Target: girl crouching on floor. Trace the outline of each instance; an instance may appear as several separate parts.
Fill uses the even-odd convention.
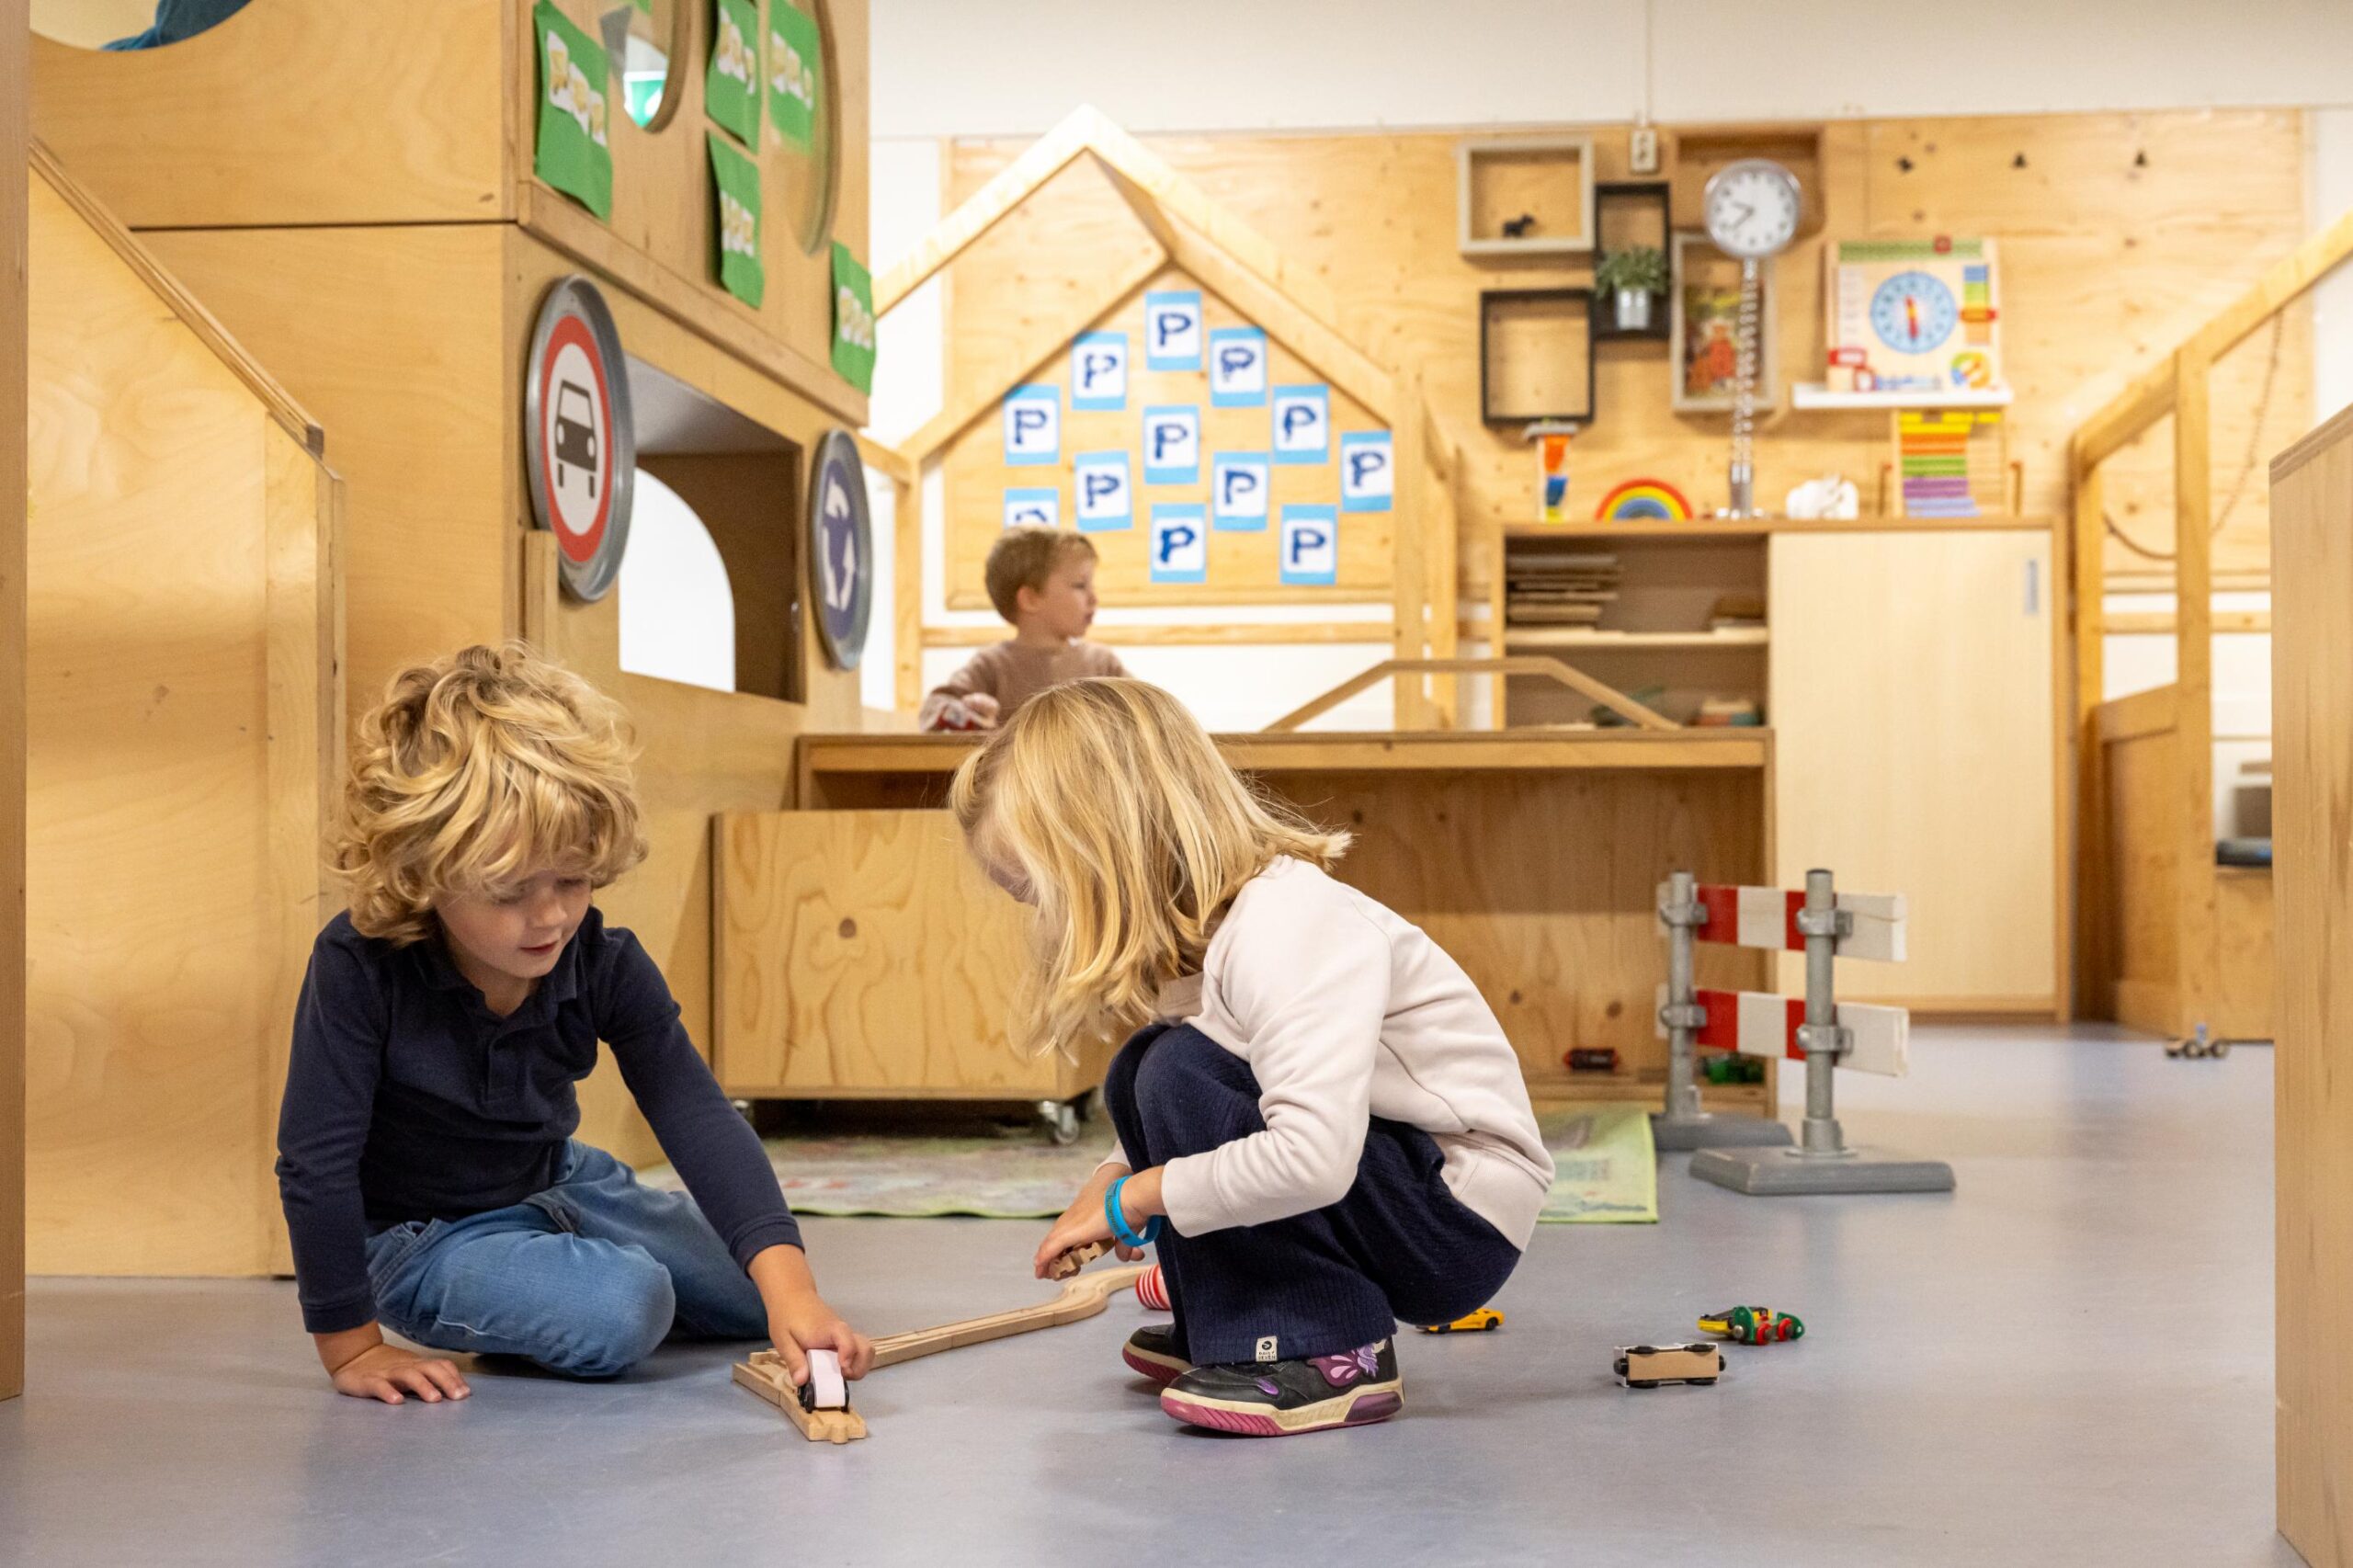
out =
[[[1120,1142],[1038,1247],[1038,1273],[1074,1246],[1110,1241],[1131,1260],[1155,1233],[1176,1323],[1132,1335],[1124,1359],[1162,1387],[1162,1408],[1176,1420],[1254,1436],[1279,1436],[1383,1420],[1403,1408],[1394,1322],[1444,1323],[1484,1304],[1510,1275],[1532,1233],[1552,1175],[1512,1047],[1470,978],[1425,932],[1328,874],[1348,835],[1318,833],[1254,795],[1175,698],[1134,679],[1086,679],[1037,696],[958,771],[951,802],[976,856],[998,882],[1038,911],[1040,960],[1034,1033],[1052,1049],[1133,1028],[1102,1090]]]

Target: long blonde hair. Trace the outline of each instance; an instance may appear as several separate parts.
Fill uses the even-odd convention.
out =
[[[1071,1049],[1146,1022],[1164,982],[1199,969],[1218,919],[1245,883],[1286,855],[1327,869],[1346,851],[1349,835],[1320,832],[1257,792],[1235,774],[1189,712],[1167,692],[1132,678],[1093,678],[1056,686],[1029,701],[958,769],[949,801],[975,855],[1002,879],[1018,879],[1038,914],[1039,969],[1025,1030],[1040,1051]]]
[[[379,705],[362,719],[329,856],[345,879],[352,923],[360,933],[408,946],[430,934],[432,903],[445,894],[486,892],[519,875],[560,863],[604,887],[639,862],[646,852],[632,778],[632,744],[621,710],[589,684],[516,642],[499,648],[479,645],[396,673]]]

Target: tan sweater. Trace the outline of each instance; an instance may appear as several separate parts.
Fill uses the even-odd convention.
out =
[[[1128,674],[1115,654],[1102,646],[1080,640],[1057,649],[1043,649],[1009,642],[982,649],[964,666],[927,695],[919,715],[921,729],[943,728],[945,715],[957,699],[974,694],[987,694],[998,702],[1000,723],[1038,693],[1064,682],[1092,676],[1123,676]]]

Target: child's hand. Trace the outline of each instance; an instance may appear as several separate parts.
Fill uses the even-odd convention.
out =
[[[1050,1278],[1050,1266],[1064,1253],[1090,1243],[1114,1243],[1114,1237],[1105,1212],[1104,1195],[1111,1182],[1129,1173],[1123,1166],[1105,1165],[1097,1171],[1046,1234],[1033,1259],[1033,1274],[1041,1279]],[[1114,1249],[1121,1261],[1138,1261],[1144,1256],[1139,1249],[1116,1244]]]
[[[978,728],[993,728],[1001,714],[1001,707],[995,696],[983,692],[976,692],[962,698],[963,706],[977,722]]]
[[[332,1380],[336,1392],[351,1397],[378,1400],[394,1405],[404,1403],[404,1390],[426,1403],[466,1399],[471,1391],[452,1361],[443,1358],[426,1358],[407,1350],[380,1341],[332,1370]]]
[[[846,1380],[859,1380],[872,1368],[874,1350],[869,1338],[854,1330],[819,1297],[813,1292],[797,1296],[770,1310],[770,1333],[775,1350],[784,1358],[789,1373],[796,1386],[808,1381],[807,1348],[831,1348],[837,1353]]]

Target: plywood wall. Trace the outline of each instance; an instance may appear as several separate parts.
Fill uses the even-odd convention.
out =
[[[331,481],[243,379],[60,193],[39,177],[31,183],[29,551],[26,701],[28,740],[28,1252],[36,1273],[250,1274],[267,1267],[278,1231],[270,1157],[286,1042],[312,937],[328,916],[318,855],[323,783],[335,753]]]
[[[2026,463],[2023,511],[2051,516],[2063,509],[2063,442],[2109,393],[2228,301],[2304,233],[2302,114],[2273,110],[1836,122],[1824,129],[1808,198],[1824,222],[1776,263],[1780,367],[1785,380],[1817,380],[1824,349],[1822,246],[1829,239],[1980,233],[2000,240],[2006,379],[2017,388],[2011,454]],[[1423,375],[1438,420],[1464,447],[1465,593],[1482,588],[1491,567],[1472,543],[1485,513],[1520,520],[1530,513],[1534,463],[1518,431],[1484,428],[1478,415],[1477,295],[1482,289],[1583,283],[1587,267],[1474,266],[1457,253],[1454,135],[1364,134],[1147,139],[1154,151],[1327,283],[1344,329],[1382,364]],[[950,275],[949,403],[969,389],[960,376],[1083,293],[1084,282],[1149,252],[1137,222],[1098,176],[1061,178],[995,233]],[[1723,505],[1726,417],[1671,413],[1664,345],[1605,344],[1597,366],[1599,418],[1573,449],[1569,512],[1586,517],[1608,487],[1637,475],[1669,480],[1703,509]],[[1757,455],[1759,497],[1775,506],[1792,484],[1834,470],[1858,481],[1870,506],[1887,452],[1885,415],[1801,413],[1785,409],[1763,421]],[[2218,369],[2214,395],[2217,506],[2236,483],[2269,356],[2264,335]],[[2168,455],[2152,439],[2111,464],[2110,506],[2120,522],[2169,550]],[[2283,330],[2260,451],[2284,444],[2310,417],[2309,318],[2299,309]],[[2260,482],[2250,484],[2216,551],[2219,571],[2261,561],[2266,513]],[[950,151],[948,200],[961,200],[1019,152],[1022,142],[958,142]],[[1626,178],[1626,130],[1593,128],[1601,178]],[[953,502],[952,529],[968,526],[969,495]],[[1690,222],[1690,191],[1677,188],[1677,221]]]

